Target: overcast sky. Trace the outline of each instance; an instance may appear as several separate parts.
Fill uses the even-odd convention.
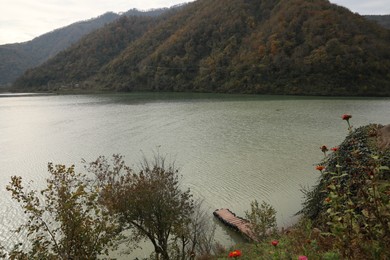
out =
[[[28,41],[38,36],[56,29],[78,21],[85,20],[98,16],[108,11],[119,12],[123,12],[133,8],[144,10],[154,8],[167,7],[184,2],[191,2],[191,0],[92,0],[0,0],[0,44]],[[331,0],[331,2],[347,7],[352,11],[362,14],[390,14],[390,0]]]

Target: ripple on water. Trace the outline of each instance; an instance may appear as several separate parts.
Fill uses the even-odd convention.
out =
[[[91,161],[102,155],[109,156],[114,153],[122,153],[130,166],[136,167],[143,154],[150,156],[153,150],[168,155],[169,160],[175,160],[183,175],[182,186],[190,188],[196,197],[205,198],[205,206],[210,212],[217,208],[228,207],[243,217],[254,199],[271,203],[277,209],[279,224],[285,224],[300,207],[301,197],[300,187],[313,185],[318,178],[312,166],[323,158],[318,148],[324,144],[331,146],[340,143],[347,132],[340,115],[346,113],[353,114],[353,124],[357,126],[372,123],[390,123],[390,103],[388,99],[340,99],[263,97],[229,96],[229,100],[207,96],[181,100],[176,98],[160,100],[154,95],[151,103],[141,94],[127,95],[21,97],[2,98],[0,106],[0,186],[5,187],[11,175],[21,175],[26,180],[34,180],[37,186],[43,185],[47,174],[47,162],[79,165],[82,158]],[[0,189],[0,239],[11,243],[22,238],[10,232],[23,218],[23,212],[18,208],[4,189]],[[220,226],[217,233],[217,239],[227,244],[231,243],[230,234]]]

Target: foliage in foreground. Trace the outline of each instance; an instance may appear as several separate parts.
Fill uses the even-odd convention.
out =
[[[288,229],[278,233],[272,232],[276,226],[275,211],[272,206],[264,202],[260,205],[256,200],[251,203],[251,210],[246,213],[246,217],[250,220],[259,239],[256,243],[237,245],[228,252],[222,247],[213,247],[213,234],[207,224],[204,212],[200,210],[200,205],[193,200],[190,192],[181,190],[178,172],[173,165],[166,166],[163,158],[157,156],[152,163],[145,160],[139,173],[126,166],[120,156],[113,156],[112,166],[104,156],[90,164],[88,170],[96,175],[97,180],[91,187],[91,180],[80,174],[74,174],[74,167],[56,166],[49,164],[50,177],[47,189],[40,191],[46,202],[41,201],[36,191],[26,191],[22,185],[20,177],[13,177],[8,189],[28,214],[30,220],[18,230],[27,230],[30,243],[29,251],[25,252],[23,248],[15,247],[10,254],[13,259],[93,259],[99,254],[106,254],[107,247],[115,244],[120,226],[134,232],[128,240],[132,246],[142,239],[149,239],[155,247],[154,259],[223,259],[227,258],[258,259],[297,259],[301,260],[314,259],[388,259],[390,255],[390,188],[389,149],[379,150],[376,142],[379,125],[371,125],[353,130],[349,123],[350,115],[344,115],[343,119],[347,121],[350,133],[340,146],[332,148],[332,154],[325,145],[320,148],[326,157],[316,168],[321,174],[317,185],[305,193],[306,197],[300,222]],[[98,237],[95,249],[90,245],[97,232],[102,232]],[[217,252],[212,257],[211,252],[216,248]],[[118,217],[113,220],[110,216]]]
[[[339,147],[332,148],[333,153],[325,157],[321,165],[317,167],[321,174],[320,180],[313,190],[306,193],[307,198],[303,210],[304,215],[314,221],[316,226],[326,234],[333,239],[334,247],[338,249],[345,258],[384,259],[390,255],[390,178],[389,174],[390,158],[389,149],[383,151],[378,149],[377,141],[377,132],[383,126],[377,125],[370,125],[353,130],[349,124],[349,117],[343,117],[348,123],[350,134]]]
[[[219,247],[215,257],[209,259],[217,259],[238,258],[250,260],[265,260],[296,259],[300,260],[315,259],[341,259],[340,254],[337,249],[332,247],[333,239],[322,236],[321,231],[314,227],[311,220],[303,218],[294,226],[279,232],[276,231],[276,212],[272,206],[265,202],[259,205],[256,200],[251,203],[251,210],[246,213],[246,218],[251,220],[252,229],[257,235],[258,240],[254,242],[236,245],[228,250],[222,247]]]
[[[251,210],[246,212],[246,218],[251,224],[253,234],[257,241],[261,241],[265,239],[271,235],[276,233],[277,224],[276,219],[276,210],[272,206],[267,203],[263,201],[261,205],[255,199],[251,204]]]
[[[301,260],[314,259],[390,259],[390,168],[390,149],[377,143],[380,125],[370,125],[353,130],[349,121],[353,116],[345,114],[341,118],[347,121],[349,134],[340,146],[332,148],[332,154],[326,146],[319,147],[326,157],[316,168],[321,174],[318,184],[311,190],[305,190],[306,200],[301,211],[302,216],[300,221],[292,227],[277,234],[262,233],[262,241],[258,243],[243,244],[237,245],[229,251],[220,251],[218,259],[234,258],[249,259],[297,259]],[[254,230],[261,230],[272,216],[266,207],[259,208],[257,203],[251,203],[252,209],[251,213],[247,213],[247,219],[257,212],[258,221],[251,221],[256,224]]]
[[[268,236],[258,243],[248,243],[235,245],[234,248],[230,248],[230,250],[222,250],[214,259],[223,259],[238,258],[248,260],[309,260],[319,259],[324,260],[337,260],[342,258],[337,249],[332,248],[332,240],[322,236],[319,230],[313,227],[311,221],[306,219],[301,219],[301,221],[287,230]],[[235,251],[239,251],[241,255],[235,256],[231,254]]]
[[[149,240],[154,246],[153,258],[166,260],[173,259],[194,259],[195,255],[211,255],[215,228],[210,225],[207,217],[201,206],[201,202],[193,200],[190,191],[181,189],[179,171],[172,165],[166,165],[163,157],[156,156],[154,161],[145,160],[138,172],[126,166],[121,156],[115,154],[110,162],[104,157],[100,157],[86,167],[90,174],[75,173],[74,166],[54,165],[50,162],[48,167],[50,176],[47,180],[47,187],[40,191],[26,189],[22,184],[22,177],[13,176],[7,188],[12,194],[12,198],[18,202],[27,216],[26,222],[18,228],[17,232],[27,233],[27,241],[17,244],[8,253],[0,244],[0,256],[15,259],[101,259],[109,254],[109,249],[116,249],[120,242],[127,242],[128,253],[143,240]]]
[[[39,192],[24,187],[21,177],[13,176],[7,188],[12,194],[12,198],[20,204],[27,217],[27,222],[19,227],[15,232],[27,232],[27,241],[16,245],[9,254],[9,259],[96,259],[98,255],[108,255],[108,247],[112,247],[119,233],[119,227],[115,220],[106,208],[100,206],[98,199],[100,191],[85,174],[76,173],[73,166],[68,168],[63,165],[55,165],[48,163],[48,169],[50,176],[46,181],[48,186]]]
[[[101,192],[101,203],[109,208],[111,212],[119,216],[119,221],[124,229],[131,229],[133,233],[129,239],[133,244],[145,239],[149,240],[154,245],[155,259],[190,259],[197,253],[207,253],[213,240],[213,229],[205,222],[206,216],[202,211],[200,205],[193,200],[190,190],[183,191],[180,187],[180,177],[179,172],[173,164],[166,165],[165,159],[160,156],[156,156],[153,161],[144,160],[141,166],[141,170],[138,173],[126,166],[121,156],[114,155],[111,166],[106,158],[100,157],[94,162],[90,164],[89,171],[96,175]]]

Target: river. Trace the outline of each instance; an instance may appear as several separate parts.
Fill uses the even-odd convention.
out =
[[[341,120],[341,114],[352,113],[351,123],[356,127],[372,123],[390,124],[390,98],[340,98],[203,94],[169,93],[132,93],[119,94],[44,96],[0,96],[0,241],[7,246],[22,238],[10,231],[19,224],[23,214],[18,205],[12,201],[5,188],[12,175],[21,175],[25,181],[33,180],[32,187],[41,188],[47,175],[47,163],[75,164],[82,170],[81,160],[91,161],[102,155],[123,154],[128,165],[136,168],[143,155],[151,156],[154,151],[158,151],[179,166],[183,178],[182,182],[183,188],[190,188],[195,197],[204,199],[204,206],[211,214],[214,209],[226,207],[243,217],[252,200],[266,201],[276,207],[279,227],[289,225],[296,219],[294,215],[300,208],[302,200],[301,188],[313,185],[319,176],[313,167],[324,157],[319,148],[324,144],[330,147],[338,145],[348,132],[346,122]],[[230,237],[230,232],[218,225],[216,238],[225,246],[240,240],[237,236]]]

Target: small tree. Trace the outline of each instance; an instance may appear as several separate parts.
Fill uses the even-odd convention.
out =
[[[276,211],[271,205],[264,201],[263,201],[261,205],[258,204],[257,200],[251,201],[251,211],[246,211],[246,219],[248,219],[251,225],[252,230],[255,237],[257,241],[261,241],[268,237],[267,236],[272,234],[276,232],[277,225],[276,220]]]
[[[202,210],[202,201],[196,201],[195,204],[193,213],[190,217],[190,221],[186,223],[182,223],[182,226],[175,227],[175,235],[173,242],[173,248],[171,255],[175,255],[175,259],[179,259],[183,260],[188,259],[195,259],[196,256],[210,256],[212,252],[214,245],[214,237],[216,228],[215,224],[211,224],[211,220],[206,211]]]
[[[102,254],[108,254],[108,247],[113,245],[119,230],[118,226],[106,209],[101,207],[98,201],[99,191],[85,175],[75,173],[74,166],[68,168],[63,165],[54,165],[50,162],[47,167],[51,175],[47,180],[47,187],[39,192],[35,190],[29,190],[22,186],[22,177],[13,176],[7,188],[12,194],[12,198],[19,203],[28,217],[28,221],[17,229],[17,232],[27,232],[27,245],[20,243],[15,246],[9,254],[9,258],[14,259],[95,259]]]
[[[101,195],[101,202],[111,210],[114,214],[118,214],[121,222],[124,227],[133,230],[132,242],[136,242],[142,239],[148,239],[153,244],[156,256],[156,259],[170,259],[169,252],[170,243],[176,236],[180,235],[181,228],[191,222],[191,216],[194,210],[194,203],[189,190],[184,191],[180,189],[179,174],[178,170],[172,165],[165,165],[165,159],[159,156],[155,156],[154,161],[150,162],[145,159],[142,164],[140,172],[135,172],[126,166],[121,156],[113,155],[113,166],[110,165],[105,157],[100,157],[94,162],[89,165],[89,170],[96,175],[102,190]]]

